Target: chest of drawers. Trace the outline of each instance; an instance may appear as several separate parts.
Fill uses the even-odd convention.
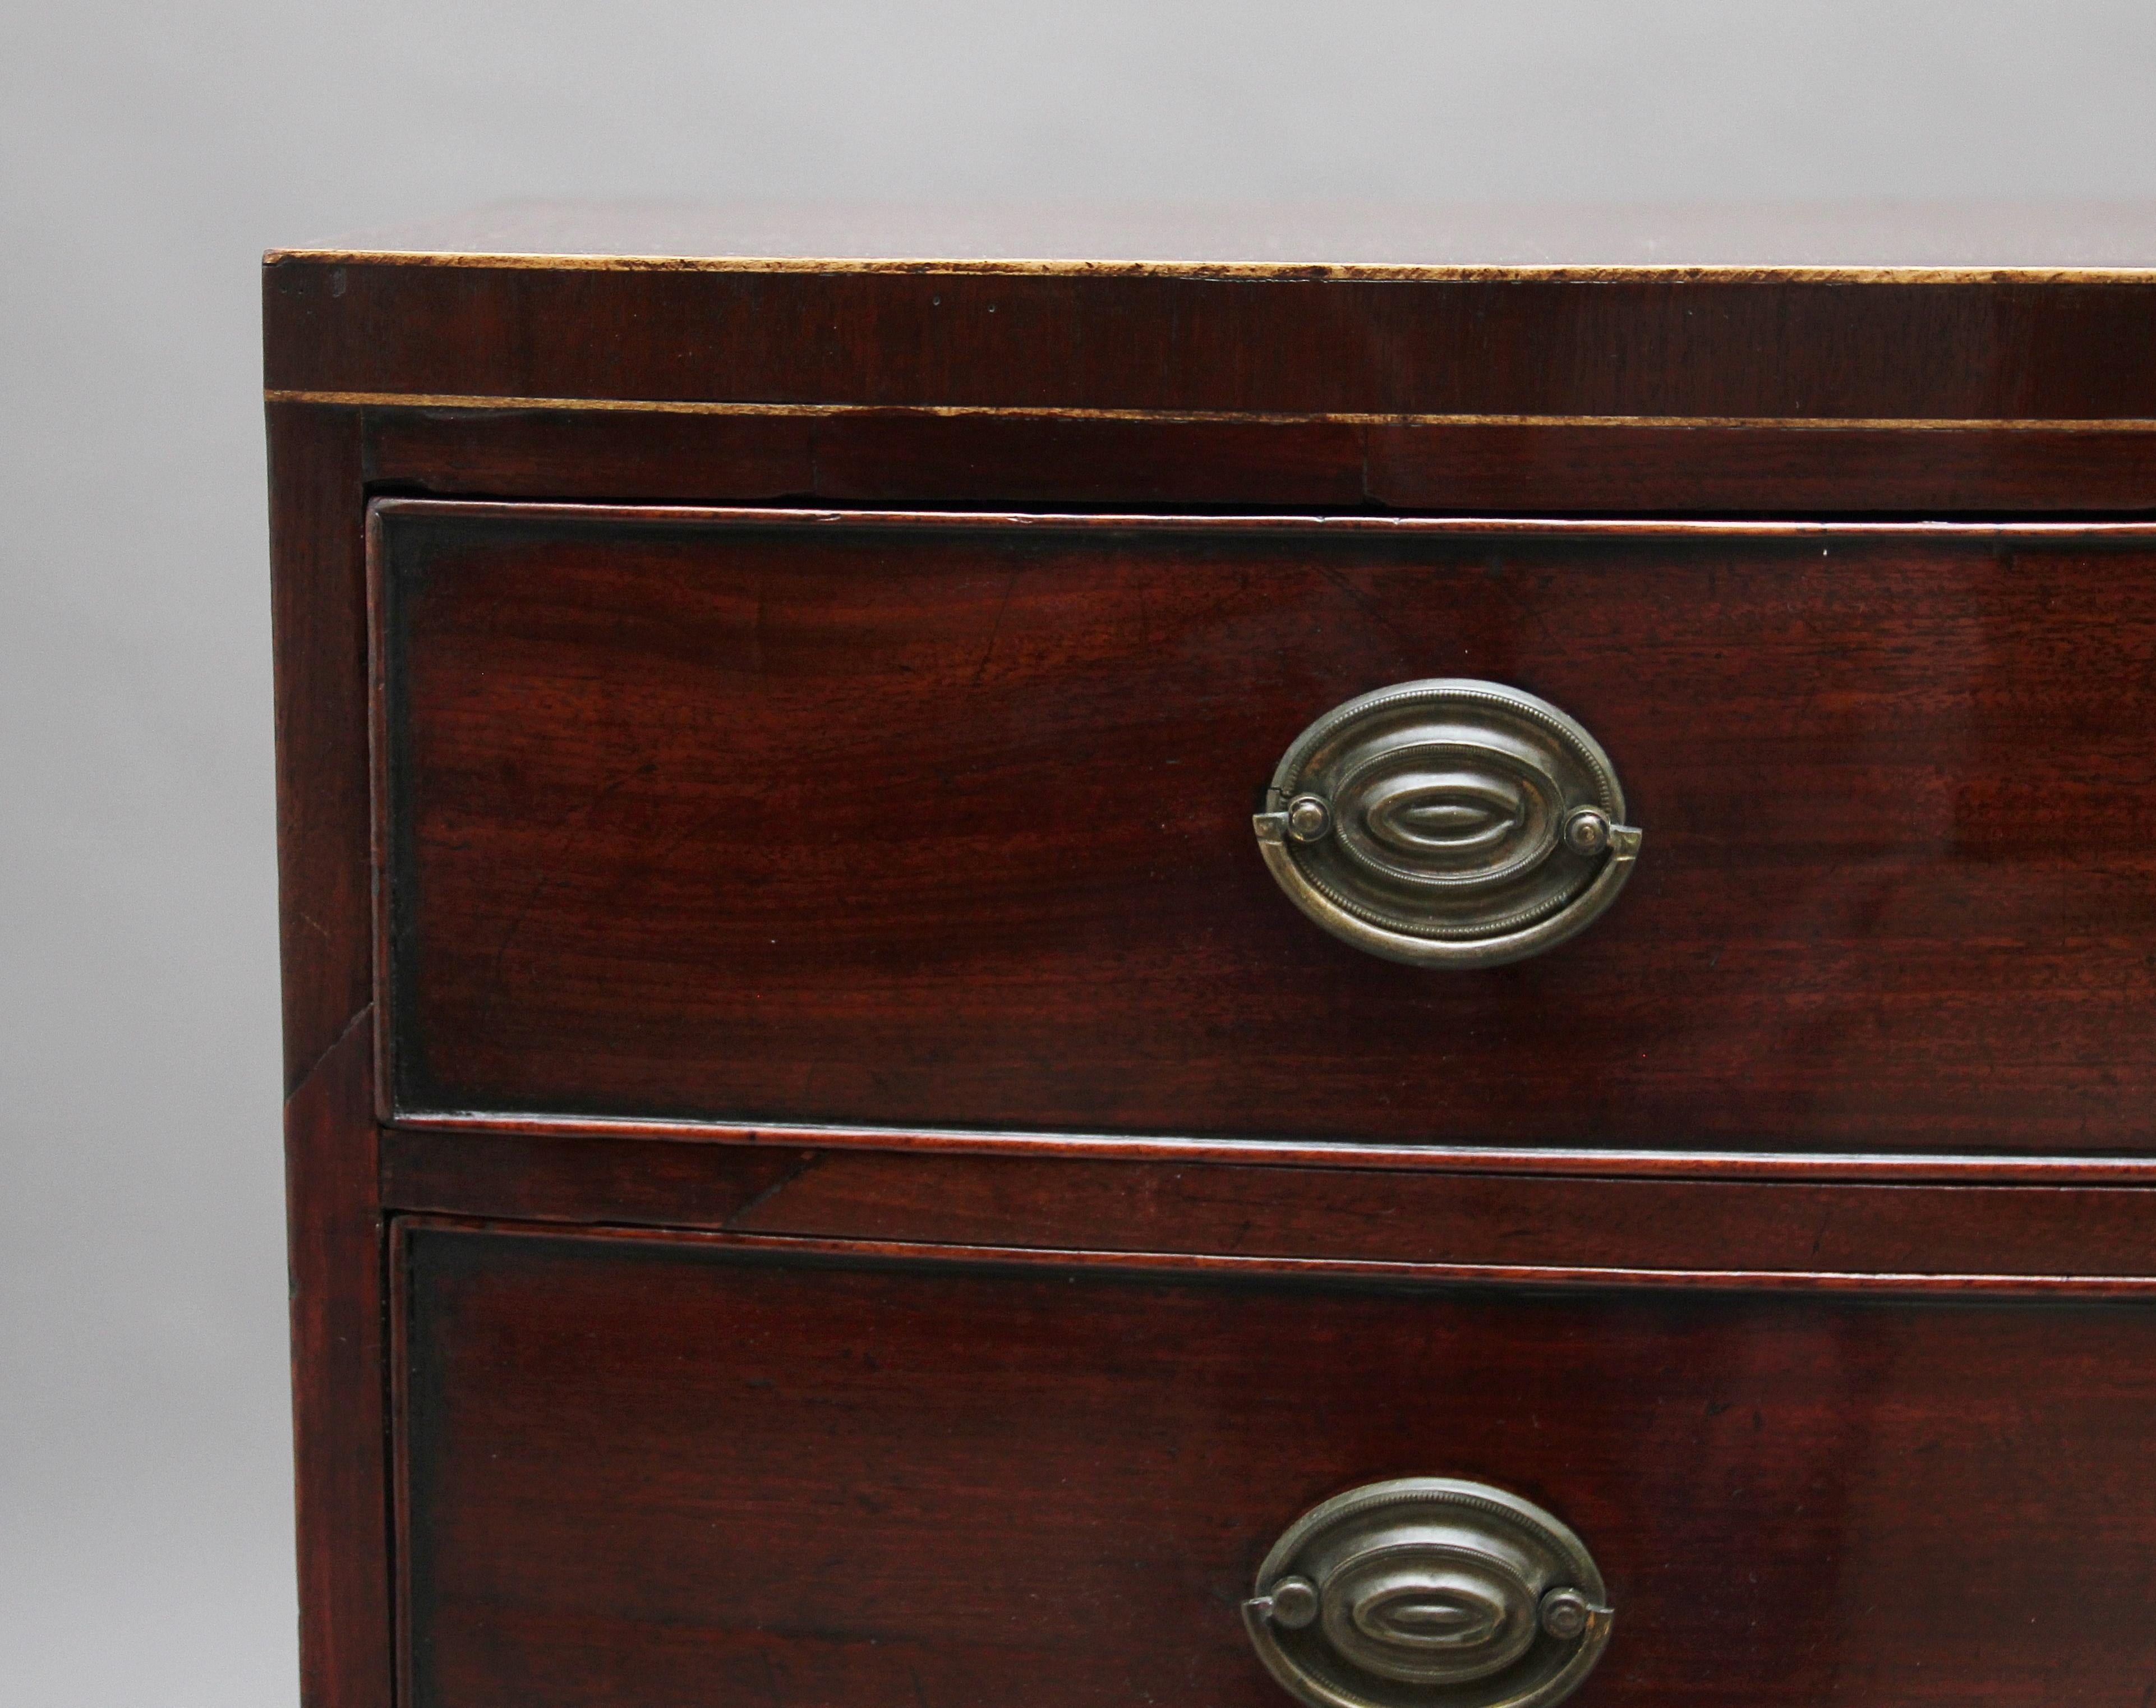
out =
[[[1709,232],[1635,253],[1436,222],[1001,234],[986,215],[892,232],[754,210],[590,237],[544,210],[454,239],[272,254],[265,266],[303,1671],[313,1708],[1183,1703],[1349,1707],[2147,1703],[2156,1647],[2156,280],[2145,232],[1828,223],[1739,265]]]

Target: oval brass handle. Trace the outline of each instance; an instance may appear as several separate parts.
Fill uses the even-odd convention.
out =
[[[1313,722],[1286,751],[1253,824],[1265,862],[1281,887],[1304,912],[1333,935],[1382,957],[1424,967],[1467,967],[1500,965],[1539,953],[1575,935],[1610,905],[1630,874],[1643,833],[1625,821],[1625,796],[1607,756],[1582,726],[1552,705],[1515,688],[1467,679],[1436,679],[1397,685],[1349,700]]]
[[[1291,1526],[1267,1556],[1244,1611],[1245,1627],[1265,1665],[1290,1692],[1316,1708],[1547,1708],[1575,1690],[1599,1660],[1614,1618],[1598,1567],[1579,1538],[1548,1511],[1489,1485],[1451,1479],[1411,1478],[1366,1485],[1320,1504]]]

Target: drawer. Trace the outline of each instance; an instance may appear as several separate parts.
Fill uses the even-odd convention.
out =
[[[2146,1472],[2156,1400],[2156,1315],[2142,1304],[1909,1303],[1879,1298],[1381,1290],[1228,1266],[1203,1277],[669,1235],[562,1235],[407,1222],[397,1246],[403,1620],[413,1708],[632,1708],[700,1701],[818,1705],[1199,1703],[1275,1708],[1290,1700],[1260,1665],[1241,1613],[1276,1540],[1317,1502],[1372,1481],[1435,1475],[1491,1484],[1553,1514],[1591,1552],[1613,1619],[1599,1665],[1575,1700],[1585,1705],[2015,1704],[2139,1708],[2156,1660],[2147,1587],[2156,1574],[2156,1482]]]
[[[1259,518],[994,517],[627,510],[384,500],[373,511],[377,798],[385,878],[378,969],[391,1110],[407,1119],[458,1113],[1496,1144],[2095,1152],[2156,1149],[2156,529],[2123,526],[1513,524]],[[1329,935],[1281,893],[1251,827],[1283,754],[1314,719],[1371,690],[1436,677],[1497,682],[1560,708],[1600,743],[1645,842],[1622,894],[1583,932],[1529,960],[1468,970],[1397,964]]]

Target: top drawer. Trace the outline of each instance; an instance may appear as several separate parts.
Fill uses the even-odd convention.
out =
[[[652,510],[383,500],[373,512],[384,1034],[394,1110],[1346,1138],[1414,1143],[2156,1151],[2156,527],[1524,524]],[[1281,754],[1312,719],[1369,690],[1425,677],[1484,678],[1535,694],[1580,720],[1613,762],[1646,845],[1622,895],[1585,931],[1532,960],[1464,972],[1394,964],[1322,932],[1275,885],[1251,828]]]

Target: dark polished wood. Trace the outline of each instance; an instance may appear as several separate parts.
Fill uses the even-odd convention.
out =
[[[272,499],[270,521],[275,674],[285,1090],[288,1096],[368,1004],[372,991],[369,778],[367,762],[368,638],[357,464],[362,451],[358,414],[351,409],[273,403],[266,413]]]
[[[1358,198],[1255,204],[1067,202],[1030,197],[1021,202],[510,202],[416,220],[310,249],[272,251],[273,259],[357,254],[434,265],[547,257],[571,265],[679,269],[747,262],[834,270],[851,267],[1058,266],[1092,273],[1245,270],[1260,275],[1347,270],[1417,275],[1451,269],[1558,269],[1579,274],[1650,268],[1669,273],[1861,269],[1902,276],[1943,268],[1982,274],[2156,268],[2156,203],[1848,200],[1742,203],[1381,203]]]
[[[2140,529],[1808,529],[810,519],[389,504],[381,510],[390,1023],[396,1108],[1534,1145],[2140,1151],[2156,1137],[2156,533]],[[1334,943],[1283,901],[1255,850],[1249,819],[1280,752],[1321,711],[1373,687],[1435,674],[1518,684],[1578,716],[1614,757],[1649,848],[1621,903],[1586,936],[1520,967],[1437,977]]]
[[[386,1435],[383,1240],[388,1218],[378,1194],[377,1132],[372,1121],[372,1040],[370,1012],[363,1008],[290,1097],[285,1108],[285,1151],[294,1397],[294,1444],[301,1695],[309,1708],[390,1708],[389,1492],[382,1448]]]
[[[1347,1168],[1384,1172],[1583,1176],[1611,1179],[1825,1181],[1890,1184],[2147,1185],[2156,1183],[2156,1167],[2146,1156],[1943,1151],[1782,1151],[1573,1146],[1512,1146],[1041,1131],[1014,1127],[995,1130],[767,1125],[559,1116],[407,1114],[398,1115],[393,1131],[416,1136],[580,1139],[726,1146],[865,1150],[930,1156],[1015,1156],[1083,1161],[1227,1163],[1296,1168]]]
[[[307,1708],[390,1708],[392,1647],[383,1246],[388,1216],[379,1198],[372,976],[366,609],[358,413],[348,409],[280,403],[268,410],[285,1101],[284,1116],[291,1327],[300,1692]]]
[[[1789,1181],[1620,1179],[1249,1166],[1216,1160],[1182,1163],[819,1149],[816,1137],[765,1146],[390,1130],[382,1136],[382,1198],[393,1209],[549,1223],[685,1228],[839,1239],[1163,1256],[1219,1254],[1345,1264],[1409,1266],[1484,1280],[1594,1280],[1605,1285],[1861,1286],[1874,1291],[1964,1290],[2023,1283],[2026,1290],[2156,1291],[2156,1206],[2147,1187],[1985,1187]]]
[[[613,399],[1185,412],[1829,419],[2104,419],[2156,416],[2156,275],[2089,281],[2023,279],[1862,281],[1722,275],[1389,279],[1160,275],[1149,273],[608,269],[548,264],[439,265],[296,255],[265,268],[266,384],[279,391],[409,398]]]
[[[1583,1704],[2148,1705],[2156,1353],[2156,209],[1196,214],[635,213],[603,229],[568,209],[271,257],[264,269],[302,1693],[307,1708],[1173,1700],[1281,1705],[1235,1623],[1259,1554],[1308,1502],[1358,1479],[1423,1471],[1488,1477],[1552,1506],[1588,1537],[1621,1610]],[[1264,876],[1246,818],[1286,740],[1339,699],[1383,681],[1455,670],[1512,680],[1576,712],[1610,748],[1649,842],[1616,910],[1544,961],[1459,977],[1377,964],[1318,934]],[[388,646],[369,628],[364,539],[374,499],[508,500],[388,512]],[[773,506],[752,523],[553,515],[546,502]],[[370,705],[398,761],[400,794],[370,782]],[[377,893],[406,927],[393,958],[372,941]],[[868,510],[1012,513],[865,526]]]
[[[1935,427],[1917,429],[1838,426],[1127,418],[1034,413],[902,410],[702,411],[427,408],[366,407],[367,473],[381,490],[476,497],[704,502],[793,500],[966,504],[1465,510],[1517,515],[1952,515],[2156,510],[2156,434],[2147,425]]]
[[[1354,1483],[1406,1474],[1472,1475],[1517,1490],[1559,1514],[1593,1548],[1618,1611],[1614,1640],[1581,1704],[1971,1704],[2140,1708],[2156,1654],[2144,1589],[2156,1567],[2156,1482],[2144,1475],[2149,1414],[2156,1404],[2156,1313],[2145,1307],[1892,1306],[1814,1300],[1523,1296],[843,1261],[773,1245],[710,1245],[686,1238],[543,1239],[408,1225],[403,1256],[405,1588],[413,1708],[550,1708],[742,1697],[780,1705],[1188,1700],[1268,1708],[1283,1700],[1252,1657],[1235,1612],[1265,1547],[1308,1505]]]

